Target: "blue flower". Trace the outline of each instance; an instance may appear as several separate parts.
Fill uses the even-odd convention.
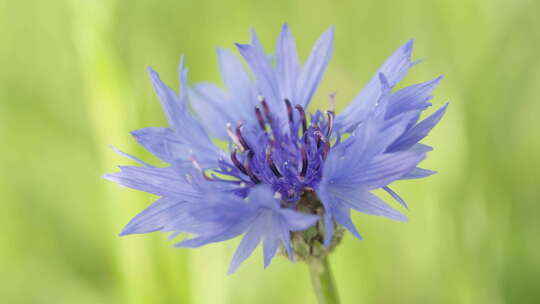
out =
[[[344,111],[336,115],[333,109],[310,114],[306,110],[321,80],[332,53],[334,28],[327,30],[316,43],[303,66],[299,61],[294,40],[288,26],[284,25],[273,56],[266,54],[254,31],[250,44],[236,44],[237,48],[251,70],[246,72],[243,64],[235,55],[224,49],[218,49],[219,65],[225,88],[209,83],[202,83],[187,87],[187,71],[182,58],[179,69],[180,93],[176,93],[162,82],[156,72],[149,68],[150,77],[169,123],[167,128],[145,128],[132,132],[135,139],[149,151],[166,163],[168,167],[154,167],[126,153],[121,154],[139,162],[142,166],[125,166],[118,172],[104,176],[124,186],[151,193],[160,197],[156,202],[132,219],[120,235],[147,233],[155,231],[172,232],[172,237],[184,232],[195,236],[177,243],[176,247],[196,247],[245,234],[231,262],[230,272],[234,272],[259,244],[263,242],[264,266],[268,266],[281,245],[291,260],[294,255],[291,234],[316,227],[324,227],[321,237],[325,246],[331,246],[336,227],[344,227],[360,239],[359,234],[350,217],[350,209],[405,222],[405,216],[369,191],[382,188],[406,208],[404,200],[388,187],[393,181],[426,177],[435,172],[417,167],[432,147],[419,143],[440,120],[446,109],[445,105],[423,120],[419,117],[430,105],[431,93],[442,77],[397,90],[393,89],[416,62],[411,61],[412,41],[407,42],[390,57]],[[214,144],[212,137],[228,142],[228,152],[223,151]]]

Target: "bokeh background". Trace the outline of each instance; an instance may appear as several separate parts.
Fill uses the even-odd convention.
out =
[[[440,172],[431,178],[413,182],[400,182],[396,187],[410,204],[408,224],[357,214],[354,219],[366,240],[358,241],[348,236],[330,259],[343,303],[540,303],[540,159],[540,106],[538,91],[540,83],[540,7],[535,0],[359,1],[129,1],[123,0],[19,1],[1,0],[0,5],[0,229],[0,303],[315,303],[306,266],[279,258],[264,272],[259,250],[232,277],[225,274],[238,239],[193,250],[174,249],[164,233],[120,238],[116,235],[129,219],[155,199],[150,195],[122,188],[100,178],[103,173],[115,171],[118,164],[131,164],[106,147],[111,144],[151,161],[156,161],[133,141],[128,131],[148,126],[162,126],[166,123],[144,68],[151,64],[171,86],[176,87],[179,55],[185,53],[191,82],[219,80],[215,46],[233,48],[233,42],[248,42],[250,26],[256,28],[266,48],[272,51],[282,23],[288,21],[295,35],[302,59],[306,57],[318,35],[330,25],[336,25],[335,52],[321,88],[317,92],[315,106],[326,107],[327,94],[336,90],[339,109],[345,106],[392,51],[412,37],[416,39],[414,57],[427,59],[411,71],[403,84],[411,84],[443,74],[447,76],[435,93],[435,106],[451,101],[448,114],[426,141],[436,147],[424,165]]]

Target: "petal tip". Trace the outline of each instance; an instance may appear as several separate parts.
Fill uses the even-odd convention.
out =
[[[412,38],[406,42],[403,47],[404,51],[407,53],[411,53],[414,45],[414,38]]]

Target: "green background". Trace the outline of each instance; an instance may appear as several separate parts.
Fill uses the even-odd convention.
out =
[[[301,55],[305,59],[318,35],[330,25],[336,25],[335,54],[316,97],[316,106],[327,107],[327,94],[336,90],[339,110],[345,106],[392,51],[412,37],[416,39],[414,57],[427,59],[413,69],[403,84],[411,84],[443,74],[447,76],[435,93],[435,106],[451,101],[448,113],[426,141],[435,146],[424,166],[440,172],[429,179],[400,183],[395,187],[410,205],[408,224],[357,214],[353,217],[365,239],[359,242],[348,235],[330,259],[343,303],[540,303],[540,174],[540,104],[537,96],[540,82],[540,5],[534,0],[362,1],[90,1],[1,1],[0,6],[0,198],[0,303],[314,303],[306,265],[279,258],[264,272],[259,249],[232,277],[225,274],[238,239],[193,250],[174,249],[163,233],[119,238],[117,234],[128,220],[155,199],[150,195],[122,188],[100,178],[103,173],[115,171],[118,164],[132,164],[108,149],[109,143],[152,161],[152,157],[138,146],[127,132],[147,126],[162,126],[166,123],[145,71],[151,64],[172,87],[177,87],[177,66],[180,54],[185,54],[191,81],[220,81],[214,47],[249,41],[249,27],[256,28],[265,47],[271,51],[283,21],[291,24]]]

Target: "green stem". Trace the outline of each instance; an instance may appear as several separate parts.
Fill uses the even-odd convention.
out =
[[[337,290],[335,286],[330,267],[327,257],[320,259],[314,259],[307,263],[309,268],[314,291],[318,300],[319,304],[339,304],[339,300]]]

